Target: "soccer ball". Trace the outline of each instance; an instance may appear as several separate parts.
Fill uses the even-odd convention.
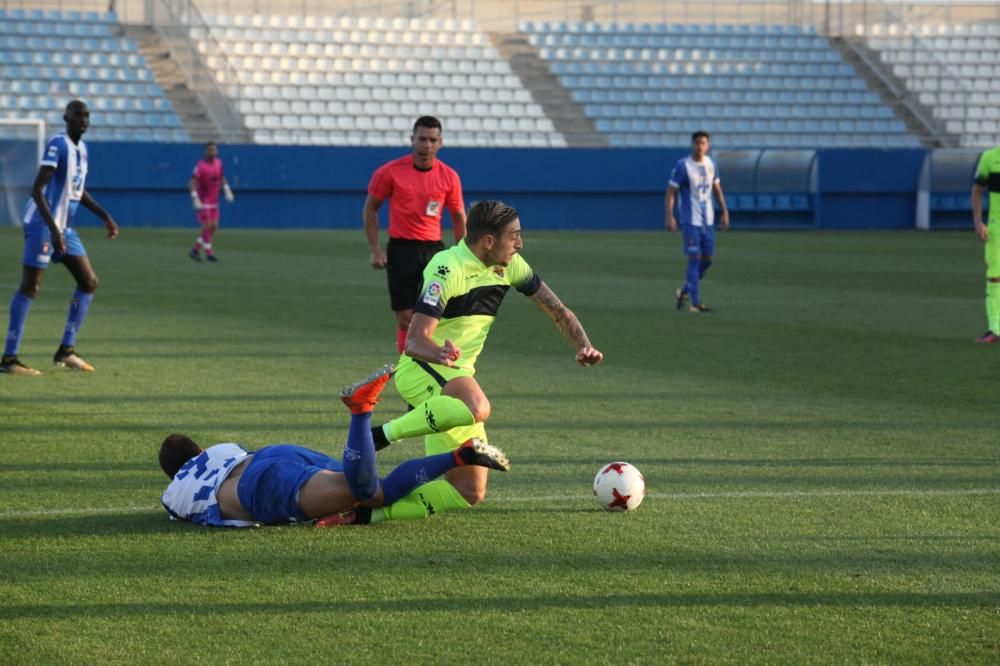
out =
[[[613,462],[601,468],[594,479],[593,488],[595,500],[607,511],[632,511],[639,507],[645,496],[646,492],[645,479],[636,467],[626,462]]]

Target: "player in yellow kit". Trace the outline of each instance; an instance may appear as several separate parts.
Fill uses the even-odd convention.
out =
[[[490,402],[475,378],[475,365],[506,292],[512,287],[533,300],[553,321],[574,349],[577,363],[587,367],[601,362],[604,356],[591,343],[579,320],[535,273],[519,253],[523,246],[520,221],[516,209],[499,201],[481,201],[468,212],[467,235],[460,243],[435,255],[427,266],[395,378],[396,388],[414,410],[372,430],[377,449],[403,438],[425,436],[426,453],[450,450],[470,439],[486,440],[485,422],[490,416]],[[332,520],[344,524],[376,522],[469,507],[486,497],[487,473],[447,473],[444,478],[425,484],[389,508],[357,511]]]
[[[972,191],[972,209],[976,233],[985,244],[986,282],[986,309],[989,329],[975,341],[979,343],[991,343],[1000,342],[1000,145],[984,152],[980,158]],[[984,191],[988,192],[989,200],[988,226],[982,223],[982,195]]]

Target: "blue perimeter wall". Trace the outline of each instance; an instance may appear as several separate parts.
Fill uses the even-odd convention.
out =
[[[517,206],[526,227],[540,229],[654,230],[664,227],[663,195],[672,165],[689,151],[683,149],[478,149],[445,147],[438,156],[461,173],[467,206],[478,200],[497,197]],[[234,205],[223,204],[222,224],[227,227],[262,228],[360,228],[362,208],[370,175],[380,164],[408,153],[407,147],[389,148],[225,145],[219,147],[228,179],[237,195]],[[805,192],[798,183],[791,194],[808,194],[808,210],[734,210],[733,223],[736,228],[913,229],[918,181],[927,150],[850,150],[830,149],[817,151],[816,192]],[[90,161],[87,190],[124,226],[191,226],[195,222],[185,184],[204,149],[198,144],[102,143],[88,144]],[[80,225],[100,224],[88,211],[77,218]],[[721,182],[726,189],[727,164],[720,159]],[[725,189],[730,200],[740,194],[755,194]],[[381,211],[384,226],[388,206]]]

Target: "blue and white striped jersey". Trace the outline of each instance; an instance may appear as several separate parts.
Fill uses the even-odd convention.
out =
[[[40,165],[55,167],[55,172],[44,190],[44,195],[56,225],[60,231],[64,231],[70,224],[84,192],[88,166],[86,146],[82,138],[77,145],[63,132],[51,138],[47,144]],[[23,223],[44,222],[33,199],[29,199],[23,217]]]
[[[715,183],[720,182],[719,173],[714,161],[706,155],[701,162],[696,162],[689,156],[678,161],[671,174],[669,185],[678,188],[678,193],[680,212],[680,220],[681,225],[710,226],[714,225],[714,210],[712,200],[712,190]]]
[[[213,445],[183,465],[169,485],[161,498],[162,503],[173,520],[187,520],[193,523],[214,526],[246,527],[257,524],[250,521],[223,519],[220,513],[217,500],[217,491],[232,469],[250,453],[234,442]]]

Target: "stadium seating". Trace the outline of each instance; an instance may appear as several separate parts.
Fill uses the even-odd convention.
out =
[[[63,126],[63,107],[72,97],[83,99],[91,108],[93,123],[87,135],[88,140],[132,140],[189,141],[189,135],[132,41],[115,37],[112,30],[118,20],[113,13],[102,15],[92,12],[0,9],[0,89],[3,93],[1,111],[5,117],[31,117],[45,119],[50,134]]]
[[[908,26],[888,25],[858,26],[857,33],[866,37],[867,43],[905,84],[908,91],[913,92],[921,103],[932,109],[935,118],[941,122],[947,131],[960,136],[962,147],[985,147],[1000,144],[1000,92],[994,84],[1000,75],[1000,24],[978,24],[952,24]]]
[[[920,146],[918,139],[908,133],[905,126],[828,43],[824,38],[796,26],[748,25],[545,23],[523,22],[520,27],[561,82],[614,146],[687,145],[692,129],[707,129],[717,147],[885,147]]]
[[[210,35],[195,30],[192,36],[210,68],[224,68],[228,64],[209,54],[206,39],[217,40],[228,63],[236,70],[242,86],[237,104],[256,143],[287,143],[329,145],[399,145],[405,143],[416,117],[427,114],[440,117],[445,126],[447,143],[458,146],[513,146],[562,147],[566,141],[484,34],[470,21],[299,16],[221,16],[209,17]]]

